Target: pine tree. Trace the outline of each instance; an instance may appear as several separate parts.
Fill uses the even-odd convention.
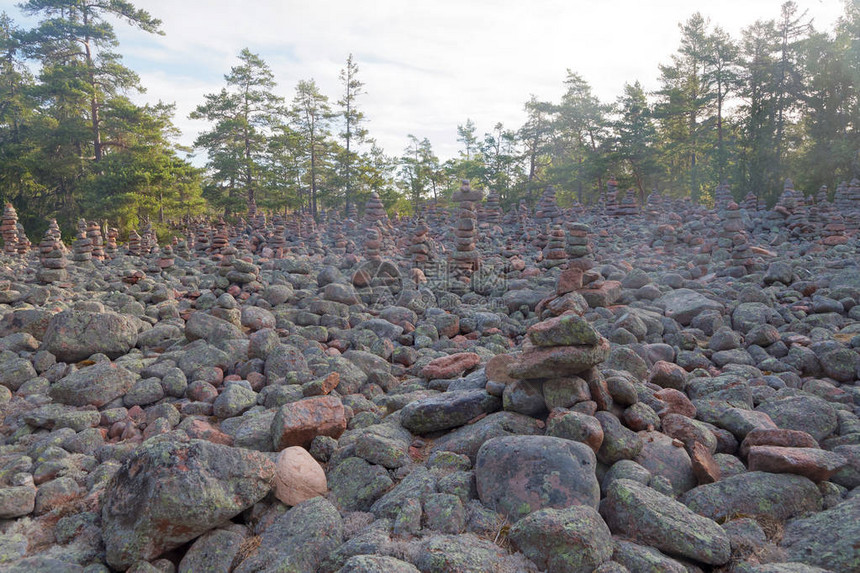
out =
[[[269,150],[268,139],[281,120],[283,99],[272,93],[276,86],[272,72],[264,60],[246,48],[239,53],[240,64],[231,68],[230,73],[225,76],[227,86],[218,93],[205,95],[205,101],[189,116],[193,119],[204,119],[214,124],[211,130],[201,133],[195,142],[195,147],[206,149],[209,160],[208,164],[214,184],[227,192],[227,197],[220,200],[226,211],[240,211],[242,202],[236,191],[243,190],[248,204],[255,202],[262,185],[267,181],[265,170],[269,161]]]

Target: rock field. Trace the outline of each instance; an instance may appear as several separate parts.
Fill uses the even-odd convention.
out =
[[[19,572],[203,572],[412,573],[629,572],[846,573],[860,570],[860,181],[809,200],[788,183],[777,205],[767,210],[752,197],[735,204],[726,188],[718,189],[714,210],[653,195],[644,205],[609,194],[598,206],[561,209],[549,188],[532,211],[523,206],[502,213],[498,197],[463,186],[448,206],[430,205],[420,218],[390,219],[375,195],[358,218],[266,217],[254,209],[238,224],[192,222],[178,231],[185,238],[161,247],[149,226],[118,245],[116,231],[83,222],[72,245],[63,244],[55,224],[37,244],[24,238],[11,205],[3,213],[4,250],[0,259],[0,570]]]

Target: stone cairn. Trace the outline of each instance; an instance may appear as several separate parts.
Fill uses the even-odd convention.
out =
[[[480,254],[476,249],[476,243],[477,219],[474,205],[482,199],[482,193],[477,190],[472,190],[468,180],[463,180],[460,189],[452,195],[452,201],[459,204],[458,217],[454,231],[455,239],[455,250],[452,255],[455,278],[466,278],[480,266]]]
[[[222,254],[229,244],[229,232],[226,223],[222,220],[220,220],[217,225],[211,243],[209,251],[213,254],[216,255]]]
[[[749,192],[744,199],[741,206],[750,216],[754,215],[759,209],[758,203],[758,199],[754,193]]]
[[[0,224],[0,230],[4,243],[4,254],[8,256],[13,256],[17,254],[18,232],[17,224],[18,220],[16,211],[11,203],[6,203]]]
[[[141,256],[141,237],[133,228],[130,232],[127,247],[128,254],[134,256]]]
[[[851,181],[846,193],[845,208],[843,217],[845,218],[846,227],[850,232],[854,233],[860,230],[860,180],[855,178]]]
[[[383,204],[379,196],[376,192],[372,192],[365,206],[364,218],[365,222],[365,227],[373,227],[377,221],[388,222],[388,217]]]
[[[612,403],[604,380],[596,367],[608,358],[610,344],[581,316],[581,312],[571,311],[538,323],[529,328],[520,355],[498,355],[487,364],[488,390],[501,392],[504,410],[530,416],[544,416],[548,412],[562,417],[568,413],[556,409],[568,409],[591,415],[597,410],[608,410]]]
[[[65,270],[68,264],[65,254],[65,249],[61,247],[61,242],[53,236],[52,230],[49,227],[38,247],[40,259],[40,263],[42,267],[37,273],[37,279],[43,283],[50,284],[57,282],[63,282],[68,280],[68,271]]]
[[[561,265],[567,262],[568,256],[566,250],[565,232],[559,223],[553,226],[547,243],[543,250],[543,259],[540,264],[544,268],[553,268]]]
[[[742,214],[737,203],[730,201],[726,208],[723,228],[725,233],[729,236],[729,242],[728,248],[730,248],[732,264],[726,271],[729,276],[733,276],[739,278],[749,273],[753,264],[753,254],[750,247],[742,218]]]
[[[109,229],[107,235],[107,239],[105,247],[105,253],[106,257],[112,259],[116,257],[118,251],[118,247],[117,243],[119,234],[118,229],[113,227]]]
[[[492,191],[487,194],[485,211],[486,215],[486,221],[493,225],[498,225],[501,220],[501,216],[500,197],[498,193]]]
[[[631,216],[636,215],[640,212],[635,190],[629,189],[625,194],[621,201],[620,205],[618,207],[616,212],[618,216]]]
[[[653,240],[651,244],[652,247],[662,247],[664,253],[670,254],[674,252],[677,241],[677,230],[672,224],[666,223],[662,223],[656,227]]]
[[[76,240],[72,243],[72,259],[73,263],[79,266],[85,266],[91,262],[92,258],[92,241],[88,238],[85,230],[79,230]]]
[[[358,213],[357,212],[357,207],[354,201],[350,201],[346,208],[345,215],[346,218],[354,221],[357,217]]]
[[[90,221],[87,226],[87,236],[91,242],[92,248],[92,258],[96,260],[103,261],[105,258],[105,254],[101,230],[98,224],[94,221]]]
[[[201,223],[196,227],[194,248],[198,255],[205,254],[209,249],[211,245],[210,237],[212,233],[211,227],[207,224]]]
[[[566,225],[566,240],[565,251],[569,261],[569,266],[585,270],[590,269],[593,265],[593,255],[592,248],[588,237],[590,230],[589,226],[580,222],[568,222]]]
[[[843,218],[839,212],[833,212],[828,217],[828,219],[823,229],[823,236],[820,242],[826,246],[833,246],[845,244],[849,241],[846,235],[846,226]]]
[[[557,204],[555,188],[551,185],[546,187],[538,203],[534,217],[535,221],[542,226],[549,224],[553,224],[560,221],[563,217],[562,213]]]
[[[721,213],[727,209],[729,204],[733,201],[731,190],[729,185],[725,183],[722,183],[715,188],[714,193],[714,209],[719,213]]]
[[[167,245],[159,252],[159,258],[157,264],[158,268],[162,270],[168,270],[174,266],[175,262],[173,249],[171,245]]]
[[[429,235],[429,228],[423,218],[419,218],[418,223],[413,233],[409,250],[412,262],[412,267],[422,269],[432,260],[432,253]]]
[[[607,182],[607,190],[605,194],[604,205],[604,211],[605,215],[613,217],[618,216],[618,207],[619,209],[617,182],[614,178],[610,178]]]
[[[272,251],[275,258],[283,258],[286,247],[286,237],[285,239],[286,228],[282,217],[278,215],[274,216],[273,224],[274,230],[268,244]]]
[[[815,196],[815,204],[820,207],[825,205],[829,205],[828,194],[828,188],[826,185],[822,185],[819,189]]]
[[[17,248],[17,254],[21,257],[26,257],[32,245],[27,236],[24,227],[19,221],[16,225],[17,229],[17,237],[18,241]]]
[[[382,239],[379,231],[375,226],[367,229],[364,244],[364,253],[366,261],[380,261],[381,259],[380,251],[382,246]]]
[[[158,247],[158,242],[156,233],[149,221],[147,221],[141,234],[141,251],[143,255],[147,255],[157,251]]]
[[[802,194],[797,194],[796,198],[795,205],[785,222],[792,235],[806,238],[810,237],[816,233],[816,230],[813,221],[810,222],[809,211],[804,198]]]
[[[190,260],[192,254],[188,244],[188,240],[184,238],[178,240],[176,245],[173,249],[175,256],[177,256],[184,260]]]

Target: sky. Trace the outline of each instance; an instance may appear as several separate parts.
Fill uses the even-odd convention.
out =
[[[278,82],[277,93],[290,102],[299,81],[313,79],[334,106],[342,93],[339,76],[350,52],[359,68],[358,77],[365,85],[357,107],[365,113],[370,134],[389,155],[402,155],[410,134],[429,140],[442,161],[458,154],[457,127],[470,119],[476,124],[479,137],[500,122],[507,128],[518,129],[525,121],[524,103],[534,94],[540,100],[559,101],[568,69],[583,76],[599,99],[610,104],[622,93],[624,84],[639,80],[648,91],[658,89],[659,65],[669,63],[681,40],[678,25],[697,11],[738,39],[743,28],[757,21],[778,18],[782,0],[183,0],[139,0],[132,3],[162,21],[163,36],[149,35],[117,21],[114,25],[125,64],[138,73],[147,93],[131,96],[138,103],[163,101],[176,104],[175,124],[182,130],[181,143],[191,146],[199,133],[209,127],[205,121],[187,118],[207,93],[216,93],[225,86],[224,75],[238,62],[237,55],[245,47],[264,58]],[[842,0],[795,0],[801,12],[807,10],[817,30],[829,30],[843,11]],[[0,8],[25,28],[36,22],[24,18],[14,0],[0,0]],[[194,163],[203,165],[206,153],[197,151]]]

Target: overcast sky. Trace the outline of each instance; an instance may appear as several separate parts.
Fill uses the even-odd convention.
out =
[[[437,155],[443,160],[457,154],[456,127],[470,118],[476,123],[479,136],[499,122],[516,130],[524,121],[523,105],[533,93],[540,99],[558,101],[567,69],[580,73],[603,102],[613,102],[625,83],[639,80],[647,90],[657,89],[658,65],[668,62],[680,43],[678,24],[698,11],[737,38],[754,20],[778,18],[782,0],[200,0],[140,0],[133,3],[163,21],[164,36],[151,36],[119,23],[115,25],[125,63],[139,74],[148,93],[133,99],[143,102],[160,100],[177,103],[175,123],[183,131],[182,143],[190,145],[206,123],[188,119],[188,114],[203,101],[203,94],[219,92],[242,47],[261,55],[275,73],[279,94],[291,102],[297,81],[313,78],[334,104],[340,96],[339,72],[352,52],[367,93],[357,103],[367,118],[370,133],[389,155],[401,155],[409,134],[430,140]],[[843,11],[841,0],[797,0],[800,11],[807,10],[818,30],[829,30]],[[14,1],[0,0],[0,8],[28,27]],[[201,152],[195,164],[204,161]]]

